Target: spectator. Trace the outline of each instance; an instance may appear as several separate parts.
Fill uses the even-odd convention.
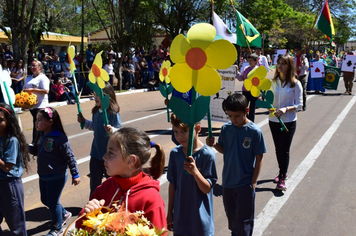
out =
[[[16,67],[13,69],[12,74],[12,87],[15,93],[16,94],[21,92],[22,90],[23,82],[25,75],[25,71],[23,63],[22,59],[21,61],[20,59],[17,63]]]
[[[37,136],[37,132],[35,128],[35,124],[37,112],[40,110],[38,109],[44,108],[48,106],[49,81],[49,80],[45,74],[43,74],[42,66],[41,62],[39,62],[35,58],[31,64],[32,75],[28,76],[26,79],[23,89],[26,92],[31,92],[36,94],[38,102],[37,103],[34,107],[30,109],[30,112],[33,118],[33,125],[32,142],[30,143],[34,144],[35,138]]]
[[[126,89],[126,85],[129,80],[128,63],[128,56],[125,56],[122,62],[122,89]]]
[[[61,81],[64,86],[68,88],[69,92],[69,94],[75,101],[76,97],[75,94],[75,90],[72,80],[71,80],[67,77],[63,71],[62,71],[59,78],[60,78]]]
[[[28,58],[28,62],[27,64],[29,68],[31,64],[34,59],[36,59],[36,52],[35,52],[32,44],[29,44],[29,50],[27,52]]]
[[[65,86],[62,83],[62,82],[60,78],[56,78],[54,79],[54,83],[51,87],[51,91],[55,96],[55,101],[62,101],[67,100],[68,102],[68,104],[74,104],[76,103],[72,101],[69,95],[70,90]]]
[[[86,57],[82,57],[80,64],[80,90],[82,90],[82,94],[84,95],[88,95],[91,94],[91,90],[87,85],[88,81],[89,83],[88,77],[90,70],[90,69],[87,63]]]
[[[159,47],[158,52],[158,56],[160,59],[164,59],[165,58],[165,54],[164,49],[162,44],[160,44]]]
[[[112,63],[113,59],[108,59],[107,65],[106,63],[103,69],[108,73],[109,77],[109,81],[110,85],[114,86],[113,85],[114,70],[113,65]]]
[[[95,55],[93,50],[92,49],[92,45],[90,44],[89,43],[88,48],[86,51],[86,60],[89,68],[91,68],[94,61]]]
[[[151,51],[150,50],[150,55],[153,57],[157,57],[157,52],[156,45],[153,45],[153,47]]]
[[[13,53],[10,49],[10,46],[8,45],[6,45],[4,54],[4,58],[7,60],[11,60],[15,59],[13,57]]]
[[[132,58],[133,65],[134,63],[135,75],[135,80],[134,85],[135,83],[135,88],[138,88],[138,86],[140,79],[140,71],[141,69],[139,63],[140,58],[140,54],[139,52],[135,52],[135,56],[136,57]]]
[[[59,60],[61,63],[64,63],[67,57],[66,47],[63,46],[63,48],[62,46],[58,54]]]
[[[135,71],[134,64],[132,62],[132,58],[128,58],[127,68],[129,81],[128,79],[129,86],[129,90],[135,89],[134,85],[135,77]]]
[[[59,76],[62,70],[62,66],[59,60],[59,59],[58,55],[55,54],[53,59],[50,63],[50,71],[52,75],[53,78],[55,78]]]
[[[148,78],[149,78],[148,64],[145,57],[145,52],[140,59],[140,66],[141,70],[140,71],[140,75],[142,79],[141,84],[143,88],[147,87]]]
[[[41,48],[39,53],[38,56],[38,60],[42,62],[44,59],[45,61],[45,52],[44,48]]]

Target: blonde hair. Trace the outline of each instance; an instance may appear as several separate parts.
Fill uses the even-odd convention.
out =
[[[40,73],[43,73],[43,67],[41,62],[36,59],[35,58],[32,62],[32,63],[35,62],[36,62],[36,63],[40,69]]]
[[[162,146],[156,143],[151,142],[149,137],[145,132],[133,127],[124,127],[114,133],[110,136],[110,140],[114,142],[119,148],[123,159],[125,162],[130,155],[134,155],[138,158],[135,167],[136,169],[141,170],[143,165],[147,163],[151,156],[151,148],[155,147],[156,153],[152,158],[150,163],[151,167],[147,170],[153,179],[158,179],[162,174],[164,168],[165,162],[165,154]]]

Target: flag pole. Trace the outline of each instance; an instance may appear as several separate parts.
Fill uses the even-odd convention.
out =
[[[244,36],[245,41],[250,53],[252,54],[252,52],[246,37],[244,30],[241,29],[241,26],[239,26],[239,27],[242,32]],[[230,0],[231,5],[233,9],[235,12],[236,13],[237,12],[233,4],[232,0]],[[244,23],[242,21],[240,25]]]
[[[304,53],[307,53],[308,45],[310,41],[311,36],[315,25],[319,15],[320,15],[320,11],[325,2],[326,1],[322,2],[323,3],[319,6],[316,17],[315,18],[314,22],[311,28],[310,34],[309,35],[308,40],[305,46],[305,48],[306,52]]]

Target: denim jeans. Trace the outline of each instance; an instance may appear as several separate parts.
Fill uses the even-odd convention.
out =
[[[135,75],[131,73],[128,74],[129,78],[128,76],[129,80],[128,82],[129,84],[129,88],[134,87],[135,79]]]
[[[98,159],[94,157],[91,157],[89,165],[90,169],[90,196],[92,195],[96,188],[100,185],[101,185],[103,176],[104,176],[107,178],[109,178],[104,165],[104,161]]]
[[[7,178],[9,179],[0,180],[0,203],[1,201],[0,208],[0,236],[2,233],[1,224],[4,217],[11,232],[11,235],[22,236],[27,236],[25,220],[24,203],[24,193],[23,184],[21,178]]]
[[[66,212],[66,211],[63,207],[59,202],[62,191],[65,185],[67,179],[67,175],[66,175],[62,177],[63,178],[52,180],[45,180],[41,178],[39,180],[39,184],[41,197],[41,201],[44,205],[48,207],[50,211],[52,219],[51,225],[51,229],[54,230],[58,230],[62,228],[63,215],[64,216]]]

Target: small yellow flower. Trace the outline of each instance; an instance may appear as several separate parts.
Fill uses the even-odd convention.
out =
[[[170,82],[170,76],[169,76],[171,69],[171,64],[169,60],[167,60],[163,62],[161,68],[159,75],[159,77],[162,83],[163,82],[165,81],[168,85]]]
[[[75,48],[73,45],[69,47],[68,50],[68,56],[71,72],[71,73],[75,72],[73,71],[76,70],[76,67],[74,62],[73,59],[75,55]]]
[[[271,82],[269,79],[265,78],[267,75],[267,69],[263,66],[259,66],[258,68],[254,69],[248,74],[247,79],[244,80],[244,85],[246,89],[246,90],[250,91],[251,95],[257,98],[260,94],[260,90],[268,90],[271,86]]]
[[[109,76],[107,72],[103,69],[102,68],[102,60],[101,55],[103,51],[100,51],[96,56],[90,72],[89,77],[90,82],[94,84],[97,83],[100,89],[105,87],[105,82],[108,81],[109,81]]]
[[[275,116],[275,114],[276,108],[270,108],[269,111],[270,111],[270,115],[268,116],[273,117]]]

